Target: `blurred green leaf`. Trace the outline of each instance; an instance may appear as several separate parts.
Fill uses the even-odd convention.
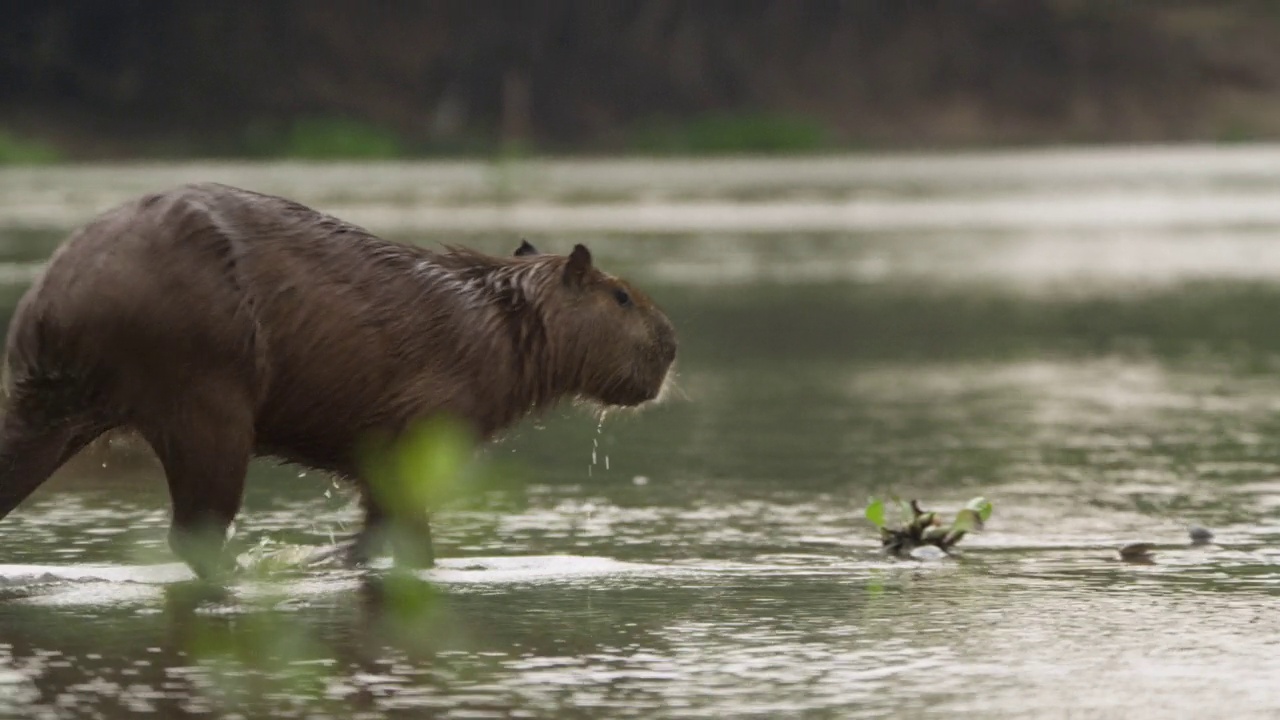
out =
[[[966,509],[972,510],[976,512],[981,522],[984,523],[989,519],[993,511],[993,504],[984,497],[979,496],[972,499],[966,504]]]
[[[965,508],[958,513],[951,526],[951,531],[969,532],[981,528],[982,524],[981,516],[976,510],[969,508]]]
[[[403,500],[415,507],[434,507],[464,491],[464,477],[471,462],[475,444],[473,439],[460,423],[438,417],[424,422],[410,429],[399,445],[397,452],[398,473],[404,495]]]
[[[465,493],[472,485],[471,480],[477,473],[474,437],[464,425],[447,417],[440,416],[423,421],[410,428],[391,444],[377,442],[367,449],[364,466],[376,498],[392,515],[411,520],[421,519],[428,512]]]
[[[883,500],[873,498],[865,510],[865,515],[868,520],[878,527],[883,529],[885,526],[885,506]]]
[[[899,515],[899,519],[904,522],[910,521],[915,516],[910,502],[900,498],[895,495],[891,499],[897,504]]]
[[[265,604],[249,612],[226,616],[193,616],[184,630],[184,648],[197,663],[208,672],[212,684],[210,698],[226,709],[236,710],[266,694],[290,695],[321,700],[327,680],[325,665],[317,663],[330,656],[330,651],[317,641],[308,627],[288,613],[268,609]]]

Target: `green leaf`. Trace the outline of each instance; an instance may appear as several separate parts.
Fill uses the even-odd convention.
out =
[[[885,505],[883,500],[873,498],[865,510],[865,515],[868,520],[878,527],[883,529],[885,526]]]
[[[465,476],[472,462],[472,440],[464,426],[448,418],[436,417],[419,423],[406,431],[398,447],[398,466],[402,495],[400,500],[415,508],[437,507],[445,501],[459,494],[465,486]]]
[[[374,438],[366,450],[363,465],[372,492],[390,515],[416,522],[425,518],[425,513],[467,493],[479,469],[473,454],[474,443],[467,426],[448,417],[438,416],[423,420],[409,427],[399,436],[390,441],[384,438]]]
[[[989,519],[993,511],[993,504],[984,497],[976,497],[967,502],[966,509],[972,510],[976,512],[980,520],[979,527]]]
[[[951,532],[968,532],[981,528],[982,524],[981,516],[978,511],[970,508],[965,508],[958,513],[951,526]]]

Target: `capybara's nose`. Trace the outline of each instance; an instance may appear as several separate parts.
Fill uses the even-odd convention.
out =
[[[656,327],[657,343],[659,351],[659,357],[665,364],[669,365],[674,362],[677,352],[677,343],[674,328],[667,318],[661,317]]]

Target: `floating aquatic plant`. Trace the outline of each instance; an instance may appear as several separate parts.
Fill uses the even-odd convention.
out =
[[[886,551],[896,555],[908,555],[916,548],[928,545],[934,546],[946,552],[960,541],[969,532],[981,530],[993,511],[993,504],[981,496],[970,500],[948,525],[937,513],[923,510],[916,499],[908,502],[894,500],[904,521],[897,527],[891,527],[886,519],[887,505],[884,500],[873,498],[865,510],[866,518],[879,528],[882,545]]]

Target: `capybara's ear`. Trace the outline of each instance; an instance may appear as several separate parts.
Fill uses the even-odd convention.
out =
[[[564,272],[564,279],[567,284],[576,285],[582,285],[592,266],[592,260],[590,252],[584,245],[576,244],[568,259]]]
[[[520,246],[514,251],[514,256],[520,257],[539,254],[539,252],[527,239],[521,238]]]

